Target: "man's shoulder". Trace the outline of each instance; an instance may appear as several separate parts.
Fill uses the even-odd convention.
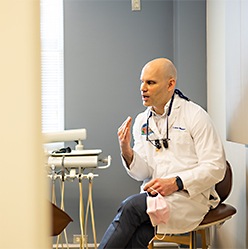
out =
[[[181,105],[186,111],[191,111],[195,112],[193,111],[197,112],[199,111],[206,112],[206,111],[202,106],[195,102],[191,100],[188,101],[183,99],[180,99]]]
[[[192,101],[187,101],[183,103],[181,107],[181,114],[183,117],[186,123],[190,126],[190,125],[194,125],[197,123],[204,123],[205,125],[209,123],[211,119],[209,114],[208,113],[203,107],[196,103]]]
[[[137,114],[136,119],[138,118],[139,119],[146,118],[147,119],[149,115],[150,111],[150,108],[146,108],[144,111]]]

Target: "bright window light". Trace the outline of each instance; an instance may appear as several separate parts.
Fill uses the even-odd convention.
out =
[[[42,66],[41,70],[42,74],[42,132],[59,131],[64,130],[64,59],[63,36],[63,0],[40,0],[41,12],[41,54]]]

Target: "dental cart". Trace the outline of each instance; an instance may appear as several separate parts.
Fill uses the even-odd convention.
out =
[[[49,177],[52,183],[52,203],[56,203],[55,190],[55,182],[60,180],[61,186],[61,203],[60,208],[64,211],[64,188],[66,180],[73,182],[77,181],[79,185],[79,217],[81,234],[79,243],[80,245],[80,249],[84,248],[88,248],[88,230],[87,232],[89,215],[91,219],[92,232],[94,243],[94,248],[97,249],[96,228],[95,230],[94,212],[92,196],[93,179],[100,175],[93,173],[97,169],[107,169],[111,163],[111,156],[101,159],[100,156],[103,150],[99,149],[84,149],[82,141],[86,139],[86,129],[75,129],[73,130],[67,130],[59,132],[47,133],[43,133],[44,140],[44,144],[62,142],[74,141],[78,144],[71,151],[70,147],[48,151],[45,152],[45,159],[48,177]],[[86,208],[84,208],[83,185],[83,181],[88,181],[88,192]],[[63,232],[68,249],[68,244],[66,232],[66,229]],[[57,248],[60,239],[61,233],[57,238]]]

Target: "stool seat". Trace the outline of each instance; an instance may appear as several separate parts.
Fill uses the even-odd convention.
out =
[[[201,227],[203,225],[208,225],[211,223],[218,223],[222,220],[224,220],[229,217],[230,217],[236,213],[236,209],[232,206],[228,204],[221,203],[221,204],[216,207],[215,209],[211,209],[206,215],[203,220],[200,224],[199,226]]]

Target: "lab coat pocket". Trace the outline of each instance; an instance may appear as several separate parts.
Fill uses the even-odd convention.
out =
[[[171,149],[177,153],[179,155],[187,155],[192,152],[191,151],[193,141],[190,135],[187,131],[186,129],[175,127],[173,127],[170,136],[170,143]]]

